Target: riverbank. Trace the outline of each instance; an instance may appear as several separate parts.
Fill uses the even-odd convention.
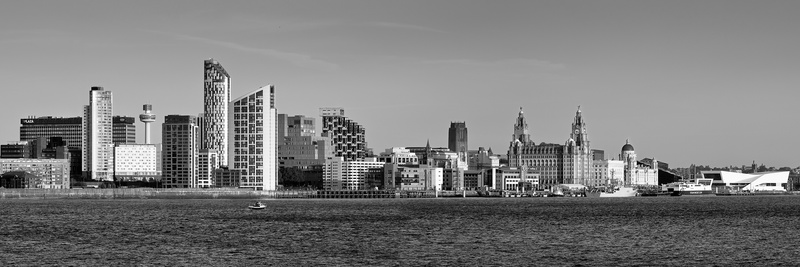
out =
[[[406,191],[384,190],[350,190],[331,191],[313,190],[257,191],[249,189],[227,188],[198,189],[180,188],[114,188],[112,189],[0,189],[0,199],[46,199],[50,198],[57,199],[319,199],[348,198],[424,198],[447,197],[478,197],[477,192],[473,191]]]

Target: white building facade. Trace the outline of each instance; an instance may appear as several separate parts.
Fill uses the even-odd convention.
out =
[[[228,153],[231,157],[230,168],[242,172],[239,187],[250,188],[257,190],[276,190],[278,183],[278,168],[277,111],[275,107],[274,97],[275,89],[271,84],[234,100],[230,103],[233,110],[230,114],[230,131],[232,135]],[[225,160],[220,156],[219,160]]]
[[[161,179],[161,174],[158,165],[159,146],[150,144],[119,144],[114,147],[115,169],[115,176],[117,180],[128,181],[153,181]]]
[[[754,192],[765,191],[786,191],[787,186],[789,179],[789,171],[777,172],[747,173],[742,173],[722,171],[702,171],[702,177],[708,179],[713,179],[712,186],[715,187],[719,187],[723,186],[728,189]]]
[[[84,106],[84,113],[82,123],[82,168],[85,177],[98,181],[113,181],[114,167],[113,116],[113,106],[112,91],[105,91],[103,87],[96,86],[91,88],[89,95],[89,105]]]
[[[323,190],[364,190],[369,189],[367,180],[371,177],[377,177],[383,175],[385,162],[380,162],[375,158],[368,158],[362,161],[347,161],[341,157],[336,157],[331,160],[327,160],[323,166]]]

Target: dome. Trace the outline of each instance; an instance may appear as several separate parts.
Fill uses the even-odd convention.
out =
[[[628,142],[626,140],[626,144],[622,147],[622,152],[633,151],[634,151],[634,147]]]

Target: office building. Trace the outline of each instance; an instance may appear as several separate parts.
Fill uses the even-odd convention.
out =
[[[365,137],[365,128],[356,122],[349,119],[344,116],[344,110],[341,108],[321,108],[320,113],[322,120],[322,136],[331,138],[334,148],[334,157],[341,157],[346,161],[364,160],[367,156],[367,145]]]
[[[114,150],[113,135],[113,106],[112,91],[107,91],[102,87],[96,86],[91,88],[89,95],[89,105],[84,106],[84,115],[82,121],[82,168],[85,178],[98,181],[113,181],[113,154]]]
[[[253,188],[257,190],[276,190],[278,182],[278,172],[277,111],[275,107],[274,97],[275,89],[273,85],[267,85],[232,101],[231,105],[233,110],[230,117],[232,138],[228,153],[232,157],[230,169],[240,171],[241,177],[239,186],[245,188]]]
[[[158,168],[158,146],[150,144],[117,144],[115,147],[115,168],[115,176],[118,181],[144,181],[149,182],[161,180],[161,174]]]
[[[658,185],[658,164],[657,160],[653,159],[650,161],[656,166],[653,166],[637,161],[637,156],[633,146],[626,139],[626,144],[622,147],[620,156],[619,157],[624,163],[624,170],[623,185],[627,186],[636,185]]]
[[[31,142],[25,141],[21,141],[19,142],[13,142],[6,144],[0,146],[0,158],[31,158],[32,146]]]
[[[43,117],[31,117],[19,120],[21,124],[19,133],[21,141],[33,140],[41,137],[45,137],[48,143],[52,137],[60,137],[62,141],[66,142],[66,146],[72,149],[76,149],[80,150],[82,145],[82,117],[76,117],[62,118],[58,117],[47,116]]]
[[[564,145],[548,143],[537,144],[531,139],[527,123],[522,108],[520,108],[508,152],[509,167],[526,167],[537,171],[540,175],[540,187],[549,188],[559,184],[585,184],[590,183],[593,175],[593,158],[585,122],[582,117],[582,113],[579,107],[576,113],[569,138]]]
[[[113,131],[112,135],[114,144],[136,144],[135,118],[131,117],[123,116],[113,116],[113,120],[112,127]]]
[[[204,112],[202,116],[201,129],[202,142],[201,147],[203,149],[216,150],[219,154],[219,164],[223,166],[227,165],[229,160],[228,155],[229,134],[228,130],[229,110],[229,105],[231,98],[231,83],[229,75],[219,62],[213,59],[204,60]]]
[[[198,168],[199,138],[198,134],[197,119],[195,116],[183,115],[169,115],[164,118],[162,126],[162,183],[164,187],[179,188],[195,188],[197,184]]]
[[[594,166],[593,170],[594,174],[592,180],[585,186],[596,187],[616,187],[624,185],[625,169],[625,162],[621,160],[594,160]]]
[[[55,137],[60,140],[58,142],[66,146],[71,159],[70,166],[70,179],[81,180],[83,175],[82,160],[82,142],[83,138],[82,121],[82,117],[69,117],[65,118],[48,116],[38,117],[31,117],[20,119],[20,128],[19,133],[21,141],[29,141],[44,137],[49,145]]]

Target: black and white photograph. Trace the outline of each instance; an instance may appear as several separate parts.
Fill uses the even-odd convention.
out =
[[[329,0],[141,0],[5,0],[0,3],[0,102],[0,266],[797,266],[800,217],[800,134],[800,1],[784,0]]]

